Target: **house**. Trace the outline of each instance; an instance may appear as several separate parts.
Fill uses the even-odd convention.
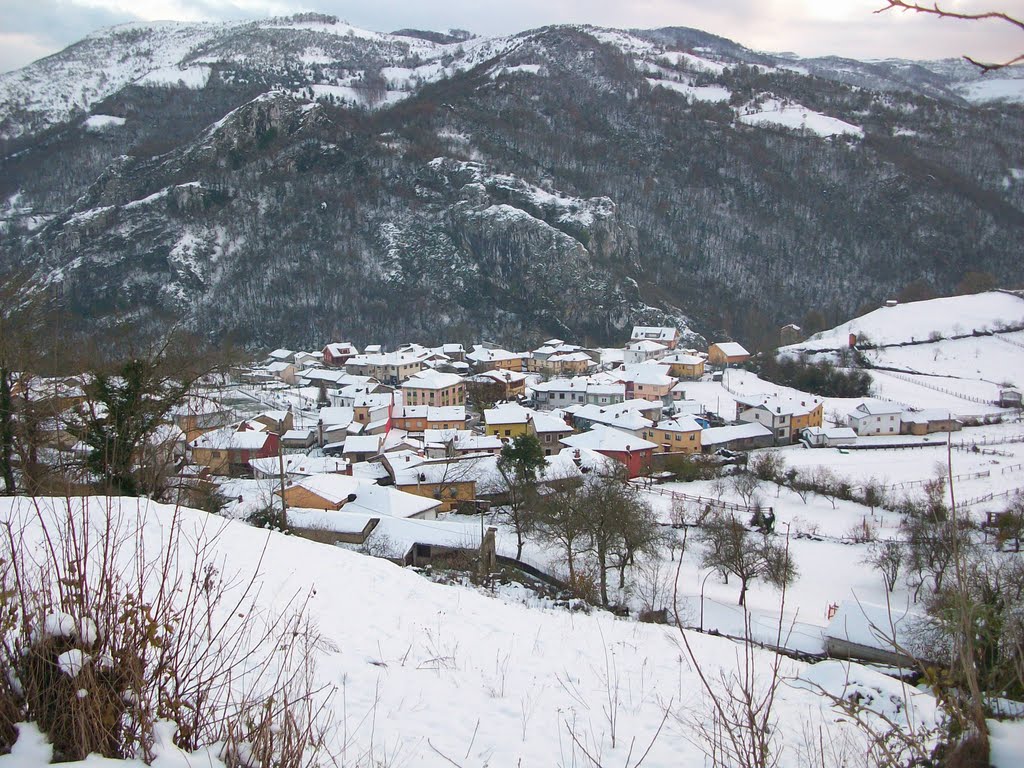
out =
[[[400,384],[424,368],[422,355],[405,352],[393,352],[356,355],[349,358],[345,364],[345,369],[349,374],[368,376],[373,378],[382,383],[394,385]]]
[[[296,454],[287,454],[282,457],[272,457],[250,460],[255,479],[272,479],[279,478],[282,463],[286,477],[297,477],[318,474],[352,474],[351,464],[344,460],[337,458],[294,453]]]
[[[743,346],[735,342],[718,342],[710,346],[708,350],[708,362],[714,365],[723,366],[738,364],[749,360],[751,355]]]
[[[349,342],[328,343],[322,350],[322,358],[325,365],[332,367],[341,367],[345,366],[348,360],[359,354],[359,350],[355,346]]]
[[[436,500],[440,505],[439,510],[447,512],[457,507],[462,502],[471,502],[475,500],[477,483],[483,464],[491,464],[496,460],[492,454],[470,454],[465,456],[430,459],[419,462],[393,461],[387,456],[382,460],[394,483],[394,487],[406,493]]]
[[[903,412],[900,417],[901,424],[900,429],[901,434],[918,435],[925,435],[940,432],[949,432],[960,431],[963,427],[963,423],[953,415],[950,411],[941,409],[923,409],[925,410]]]
[[[664,357],[670,351],[667,345],[651,340],[632,341],[625,347],[624,354],[624,364],[629,365],[643,363],[649,360],[656,360]]]
[[[285,348],[280,348],[274,350],[268,354],[267,363],[269,364],[283,362],[290,363],[295,362],[296,352]]]
[[[702,452],[701,434],[703,430],[702,425],[690,416],[678,416],[678,417],[661,421],[652,427],[644,430],[642,437],[659,445],[657,452],[690,454]]]
[[[612,459],[625,466],[630,479],[641,475],[650,469],[653,453],[657,445],[635,435],[610,427],[596,425],[589,431],[562,438],[561,443],[569,448],[590,450]]]
[[[262,424],[270,431],[281,434],[293,428],[294,424],[293,412],[290,409],[286,410],[276,410],[266,411],[250,421]]]
[[[380,454],[385,435],[377,434],[369,435],[350,435],[345,440],[342,457],[353,463],[364,462]]]
[[[643,433],[654,425],[654,420],[648,417],[633,407],[633,401],[608,406],[585,405],[575,409],[572,415],[573,426],[579,431],[586,431],[597,425],[609,426],[632,434],[638,437],[644,437]]]
[[[531,434],[530,423],[533,416],[531,411],[515,403],[504,403],[484,411],[485,434],[510,439],[520,435]]]
[[[759,448],[769,447],[775,444],[775,434],[772,429],[756,422],[733,425],[707,428],[701,434],[702,449],[704,453],[711,453],[722,448],[735,451],[747,451]]]
[[[426,429],[423,434],[426,455],[431,458],[439,458],[470,454],[488,454],[495,455],[499,454],[504,444],[500,438],[496,436],[480,435],[464,429]]]
[[[184,432],[186,439],[191,442],[204,433],[216,429],[227,427],[234,422],[235,418],[231,411],[211,398],[191,397],[171,411],[169,415],[173,420],[174,424]]]
[[[693,380],[701,378],[705,371],[705,357],[700,355],[679,352],[661,358],[660,362],[669,366],[669,375],[677,378]]]
[[[404,403],[409,406],[424,405],[445,407],[450,406],[463,406],[465,402],[465,384],[462,378],[454,374],[443,373],[432,370],[424,370],[408,378],[401,386]]]
[[[291,386],[295,386],[297,382],[297,368],[294,362],[279,361],[270,363],[266,366],[265,370],[270,376],[278,379]]]
[[[585,377],[575,377],[571,379],[558,378],[545,382],[539,382],[533,386],[533,395],[538,407],[555,408],[563,408],[569,405],[585,403],[590,380]]]
[[[1005,408],[1022,408],[1022,394],[1018,389],[1012,388],[1000,388],[999,399],[998,406]]]
[[[901,433],[901,417],[904,409],[893,404],[875,400],[866,400],[859,404],[849,416],[849,425],[859,436],[876,435],[897,435]]]
[[[456,430],[465,428],[467,419],[465,406],[447,406],[439,407],[423,405],[396,406],[392,411],[391,424],[393,428],[402,429],[411,432],[423,432],[427,430]]]
[[[617,379],[626,385],[625,395],[627,399],[635,398],[666,403],[672,400],[672,388],[678,381],[668,374],[669,366],[657,364],[640,364],[625,367],[620,371],[614,373]]]
[[[808,396],[801,398],[793,398],[775,394],[749,397],[736,396],[737,421],[760,423],[770,428],[775,434],[775,445],[796,442],[802,429],[809,427],[821,427],[823,422],[823,403],[819,398]]]
[[[297,370],[302,370],[323,365],[323,356],[322,352],[307,352],[303,351],[295,353],[294,361]]]
[[[590,382],[587,386],[585,394],[585,404],[605,406],[606,405],[612,405],[624,402],[626,398],[626,385],[621,382],[599,383]]]
[[[291,429],[286,431],[281,435],[280,439],[282,451],[288,453],[305,453],[316,444],[318,434],[317,430],[310,428],[304,428],[300,429]]]
[[[527,381],[529,377],[525,374],[520,372],[506,369],[492,369],[472,376],[467,381],[483,384],[494,384],[501,387],[501,399],[512,400],[525,395]]]
[[[800,439],[808,446],[812,448],[820,448],[854,444],[858,435],[848,427],[832,427],[828,428],[817,426],[803,428],[800,432]]]
[[[544,451],[545,456],[557,455],[562,449],[561,439],[572,434],[574,430],[564,420],[554,415],[546,413],[534,413],[531,421],[532,431],[536,436]]]
[[[514,353],[504,349],[487,347],[476,344],[473,349],[465,355],[466,361],[470,363],[477,372],[481,372],[496,369],[504,369],[522,372],[524,356],[522,353]]]
[[[803,337],[803,333],[800,326],[793,324],[787,324],[781,328],[779,334],[780,342],[780,346],[785,346],[798,343]]]
[[[298,478],[284,490],[284,499],[287,506],[307,509],[340,510],[407,519],[435,520],[442,505],[436,500],[404,492],[395,488],[382,486],[362,478],[333,473],[312,475]]]
[[[557,352],[551,355],[537,367],[540,372],[563,376],[583,375],[595,365],[595,361],[587,354],[579,350],[575,351]]]
[[[680,339],[680,333],[677,328],[663,327],[634,326],[631,333],[630,342],[653,341],[661,344],[671,350],[676,348]]]
[[[192,463],[207,467],[212,475],[238,477],[251,474],[250,460],[275,456],[279,453],[279,435],[266,430],[263,424],[255,425],[244,421],[236,427],[226,427],[201,434],[189,443]]]

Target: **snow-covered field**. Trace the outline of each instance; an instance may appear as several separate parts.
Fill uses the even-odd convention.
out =
[[[847,348],[850,333],[877,346],[925,341],[971,334],[972,330],[995,331],[1008,327],[1024,327],[1024,299],[1004,292],[987,292],[978,294],[941,298],[880,308],[829,330],[814,335],[809,340],[785,347],[781,351],[808,351]]]
[[[322,638],[316,645],[315,683],[329,686],[333,737],[346,765],[586,765],[585,749],[603,764],[629,764],[645,753],[647,766],[701,765],[705,760],[694,724],[707,721],[710,705],[674,628],[618,619],[603,612],[588,614],[530,608],[471,589],[435,584],[385,561],[232,522],[212,520],[202,512],[183,511],[184,541],[207,540],[209,557],[226,573],[245,575],[259,571],[255,610],[274,614],[296,595],[311,594],[307,613]],[[856,665],[813,666],[783,658],[773,728],[782,766],[804,766],[809,732],[838,742],[850,739],[854,750],[863,750],[858,733],[824,702],[815,684],[841,695],[849,679],[873,689],[888,716],[903,717],[899,684]],[[88,499],[90,523],[99,527],[108,511],[140,525],[138,536],[154,559],[167,543],[171,507],[137,501]],[[700,671],[718,686],[744,663],[742,650],[730,640],[686,632]],[[0,501],[0,519],[27,522],[29,539],[42,546],[37,520],[49,518],[44,500],[42,516],[24,499]],[[926,721],[934,716],[935,702],[929,695],[915,692],[910,712]],[[754,650],[753,668],[762,685],[774,654]],[[0,759],[2,766],[28,766],[36,753],[28,743],[19,755]],[[225,606],[241,586],[230,580]],[[123,552],[127,566],[135,550]]]

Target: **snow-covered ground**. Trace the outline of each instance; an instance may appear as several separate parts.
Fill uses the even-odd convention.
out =
[[[1004,292],[987,292],[978,294],[941,298],[880,308],[826,331],[816,334],[806,341],[785,347],[781,351],[808,351],[846,348],[849,343],[849,334],[856,334],[861,341],[868,341],[875,346],[927,341],[931,339],[948,338],[971,334],[973,330],[996,331],[1008,326],[1018,328],[1024,325],[1024,299]]]
[[[645,766],[700,765],[705,761],[694,724],[706,721],[711,710],[692,663],[718,687],[743,665],[743,652],[731,640],[686,632],[694,661],[681,648],[681,634],[671,627],[641,624],[602,613],[584,614],[525,607],[462,587],[438,585],[382,560],[232,522],[212,521],[203,512],[183,511],[184,536],[178,542],[208,541],[208,554],[226,573],[259,574],[255,610],[274,614],[296,595],[312,594],[306,611],[321,637],[315,648],[315,682],[336,691],[328,706],[336,724],[331,733],[346,765],[583,765],[588,751],[604,764],[619,763],[646,753]],[[841,696],[852,682],[886,693],[878,698],[888,716],[905,717],[897,683],[856,665],[817,667],[783,658],[772,727],[782,766],[803,766],[807,732],[863,748],[859,734],[820,697],[817,685]],[[78,500],[90,507],[89,523],[99,526],[107,510],[141,525],[138,535],[148,557],[158,558],[168,539],[169,507],[132,500]],[[42,544],[38,521],[49,517],[44,500],[42,516],[24,499],[0,501],[0,519],[27,524],[29,540]],[[909,711],[926,721],[935,716],[934,698],[915,692]],[[764,684],[774,654],[753,650],[753,670]],[[22,753],[0,763],[21,768],[35,752],[28,743]],[[245,580],[229,582],[226,606]],[[122,553],[129,565],[135,548]]]

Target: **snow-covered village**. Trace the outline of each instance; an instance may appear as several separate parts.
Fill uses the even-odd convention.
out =
[[[512,3],[304,0],[3,0],[0,46],[0,768],[1023,768],[1024,744],[1024,21],[1019,0],[780,0]]]
[[[995,765],[1014,766],[1022,731],[1000,720],[1020,714],[1020,540],[1024,532],[1024,298],[1009,291],[903,303],[892,301],[850,322],[803,339],[795,326],[782,327],[775,359],[868,384],[865,396],[828,397],[770,382],[756,373],[758,358],[733,341],[689,348],[678,328],[636,326],[620,348],[585,348],[560,338],[525,351],[485,343],[357,347],[342,339],[313,350],[280,349],[206,373],[169,395],[149,376],[15,377],[11,392],[21,424],[12,458],[13,482],[51,495],[3,500],[10,581],[45,566],[63,581],[94,567],[125,589],[183,592],[210,614],[200,623],[192,603],[172,609],[157,637],[186,658],[207,641],[246,685],[294,697],[305,716],[292,735],[307,750],[323,747],[344,765],[472,765],[699,764],[717,751],[768,750],[784,765],[910,764],[932,753],[950,716],[932,671],[950,664],[960,628],[946,625],[950,584],[984,591],[985,626],[977,627]],[[102,675],[107,637],[110,605],[91,594],[98,615],[85,618],[51,604],[44,629],[64,649],[56,663],[70,679]],[[107,452],[118,430],[136,440],[127,463]],[[171,736],[160,730],[152,754],[171,761]],[[740,734],[745,717],[758,718],[760,744]],[[236,677],[207,661],[218,686]],[[23,453],[30,413],[37,442]],[[150,501],[125,496],[130,483]],[[175,636],[190,627],[210,637]]]

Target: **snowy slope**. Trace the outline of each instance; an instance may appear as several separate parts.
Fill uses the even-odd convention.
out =
[[[807,341],[781,348],[783,353],[847,348],[850,333],[857,334],[860,339],[875,345],[885,345],[927,341],[932,338],[970,335],[974,331],[991,331],[1024,326],[1024,298],[1001,292],[988,292],[979,294],[941,298],[880,308],[834,328],[817,334]]]
[[[645,766],[700,765],[703,761],[692,723],[705,721],[709,710],[694,671],[681,653],[677,630],[619,620],[601,612],[590,615],[528,608],[463,588],[440,586],[391,564],[321,544],[275,534],[187,510],[182,513],[185,538],[211,541],[210,556],[226,574],[260,573],[256,610],[278,611],[293,595],[314,591],[307,612],[323,638],[317,645],[317,681],[338,690],[331,703],[342,764],[378,763],[426,766],[475,765],[582,765],[585,749],[606,764],[619,764],[651,747]],[[816,682],[840,694],[852,680],[887,693],[880,698],[890,716],[902,717],[887,695],[898,686],[853,664],[834,681],[804,664],[783,660],[783,676],[792,680],[777,691],[775,736],[782,748],[780,766],[803,766],[802,744],[806,733],[823,733],[826,739],[858,736],[827,708],[812,684]],[[166,541],[172,508],[128,499],[72,501],[86,505],[92,525],[99,526],[109,512],[132,531],[138,522],[147,557],[157,558]],[[702,671],[714,681],[743,662],[735,644],[725,639],[688,633]],[[39,518],[51,518],[46,499],[40,516],[27,499],[0,501],[0,519],[26,525],[30,539],[39,542]],[[934,698],[915,694],[914,714],[927,719],[934,716]],[[763,680],[771,654],[755,652],[754,671]],[[135,549],[123,552],[127,562]]]

